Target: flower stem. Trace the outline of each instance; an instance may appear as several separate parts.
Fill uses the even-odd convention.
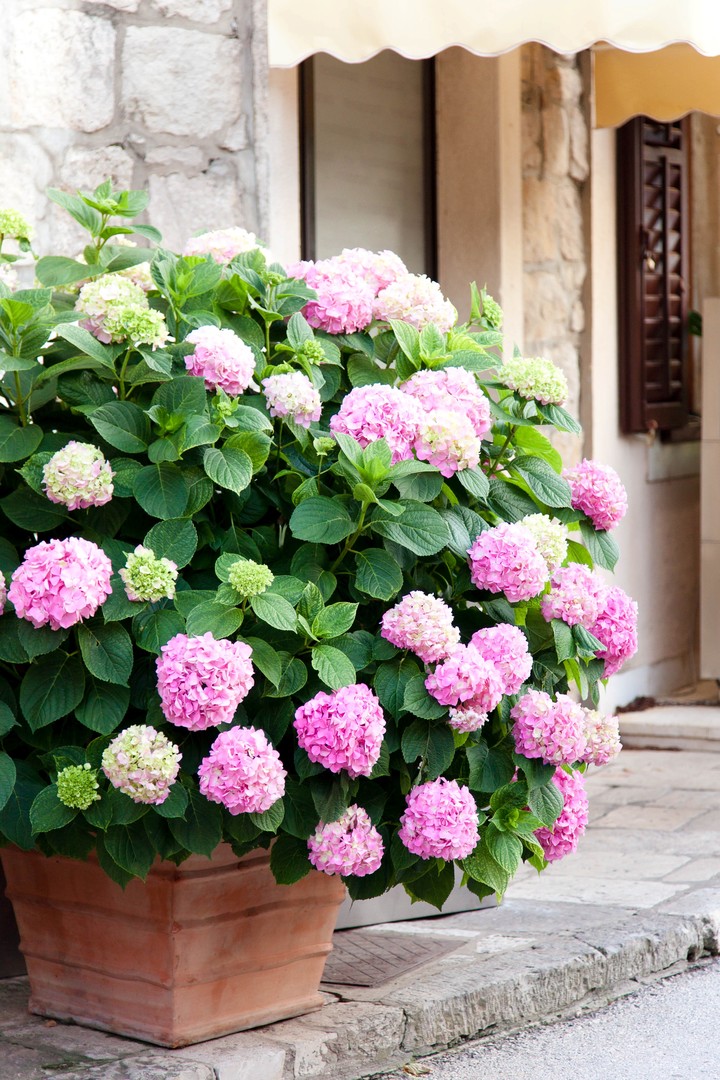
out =
[[[348,538],[340,554],[330,569],[330,573],[334,574],[337,569],[351,549],[363,531],[365,518],[369,504],[363,501],[357,528],[355,532]]]

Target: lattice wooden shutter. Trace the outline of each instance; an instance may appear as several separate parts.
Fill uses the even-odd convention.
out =
[[[621,428],[626,432],[674,429],[687,424],[689,404],[689,361],[687,323],[688,243],[686,132],[684,121],[663,124],[641,116],[618,130],[618,218],[621,411]]]

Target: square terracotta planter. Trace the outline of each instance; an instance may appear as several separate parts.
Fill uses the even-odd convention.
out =
[[[298,1015],[319,1008],[324,1000],[317,991],[345,890],[340,879],[313,871],[294,886],[277,886],[270,870],[268,852],[259,851],[238,859],[227,844],[219,846],[211,860],[194,855],[179,867],[170,862],[156,862],[145,883],[133,879],[123,891],[93,861],[83,862],[9,848],[0,853],[17,921],[31,985],[30,1011],[171,1047],[186,1045]]]

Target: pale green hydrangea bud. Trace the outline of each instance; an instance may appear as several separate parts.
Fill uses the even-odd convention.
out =
[[[321,456],[324,456],[331,452],[336,446],[334,438],[327,436],[320,436],[313,439],[313,447],[316,453]]]
[[[32,228],[24,216],[16,210],[9,208],[0,208],[0,235],[6,238],[25,239],[29,239],[32,235]]]
[[[168,330],[162,313],[148,307],[133,304],[113,306],[104,318],[104,329],[114,341],[129,340],[134,344],[147,344],[154,348],[161,347],[168,338]]]
[[[264,592],[273,582],[274,576],[268,566],[249,560],[240,559],[232,564],[228,571],[228,582],[236,592],[246,599]]]
[[[266,270],[263,275],[266,282],[271,286],[276,286],[280,284],[285,280],[284,275],[276,271]]]
[[[312,363],[320,364],[326,361],[326,357],[321,344],[315,340],[305,340],[298,350],[298,355],[303,357]]]
[[[99,786],[96,777],[96,773],[88,762],[83,765],[74,765],[66,767],[59,772],[57,778],[57,791],[60,802],[73,809],[86,810],[96,801],[100,799],[98,792]]]
[[[562,405],[568,396],[568,384],[564,373],[553,362],[541,357],[531,358],[514,357],[505,362],[499,370],[498,378],[503,385],[518,392],[523,398],[536,400],[543,404],[553,404]]]
[[[496,302],[492,296],[485,294],[482,299],[482,316],[490,325],[494,329],[499,330],[502,325],[504,316],[500,305]]]
[[[172,560],[156,557],[152,549],[138,545],[132,553],[128,554],[125,567],[120,570],[119,574],[125,586],[125,591],[130,601],[157,601],[164,597],[171,599],[175,596],[178,567]]]
[[[544,514],[538,513],[524,517],[520,523],[530,531],[535,539],[539,551],[547,564],[549,573],[552,574],[565,560],[567,556],[568,530],[566,526],[555,518],[551,518]]]

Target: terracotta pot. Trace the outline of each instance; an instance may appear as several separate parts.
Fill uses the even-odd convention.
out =
[[[171,1047],[185,1045],[298,1015],[319,1008],[323,1001],[318,989],[344,890],[341,880],[314,871],[293,886],[276,885],[270,870],[268,852],[259,851],[238,859],[227,844],[219,846],[211,860],[194,855],[179,867],[170,862],[156,862],[145,883],[133,879],[124,891],[104,874],[95,860],[83,862],[10,848],[0,852],[17,921],[31,985],[30,1011]]]

